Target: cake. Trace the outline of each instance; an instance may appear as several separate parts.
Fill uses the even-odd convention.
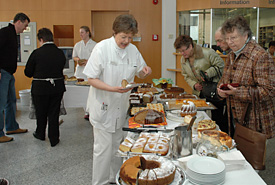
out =
[[[123,152],[127,152],[130,151],[130,150],[135,142],[135,140],[129,137],[126,137],[122,143],[121,144],[120,143],[119,150]]]
[[[232,138],[226,133],[221,131],[217,131],[220,133],[219,141],[220,141],[222,145],[225,145],[229,147],[230,149],[232,146]]]
[[[172,94],[162,94],[161,96],[160,94],[160,99],[170,99],[174,98],[174,95]]]
[[[128,86],[128,81],[125,79],[123,79],[121,83],[121,86],[124,88],[126,88],[127,84]]]
[[[156,124],[164,122],[164,114],[161,112],[151,109],[146,109],[141,111],[140,111],[135,114],[134,119],[135,122],[141,124]]]
[[[153,94],[148,93],[144,93],[146,94],[143,94],[143,102],[146,103],[151,103],[153,100]]]
[[[189,115],[193,117],[194,116],[197,114],[197,109],[194,103],[190,101],[183,101],[183,103],[181,109],[180,115],[183,117]]]
[[[168,94],[178,95],[182,93],[184,93],[184,89],[179,87],[168,87],[170,88],[165,88],[164,91],[167,95]]]
[[[127,152],[131,150],[129,149],[131,149],[133,144],[128,142],[123,141],[120,145],[119,148],[119,150],[123,152]]]
[[[205,130],[214,130],[216,127],[216,122],[212,120],[201,120],[198,124],[198,128],[196,129],[200,132],[204,131]]]
[[[173,182],[175,175],[176,170],[176,166],[169,160],[163,157],[161,157],[153,155],[146,155],[142,156],[135,156],[129,159],[124,162],[120,169],[120,174],[119,172],[120,177],[126,184],[130,184],[134,185],[138,182],[139,185],[150,185],[152,184],[167,185]],[[138,178],[138,174],[139,172],[139,176]]]
[[[218,138],[218,139],[221,145],[225,145],[229,148],[233,147],[232,146],[232,138],[226,133],[221,131],[215,130],[207,130],[202,132],[203,134],[204,135],[213,137],[213,141],[212,139],[211,142],[217,142],[215,141],[216,139],[214,138]],[[200,133],[198,135],[199,139],[200,138],[202,137]],[[210,138],[207,139],[210,140]]]
[[[143,95],[142,93],[131,93],[129,99],[130,104],[139,104],[143,103],[143,97],[142,99]]]

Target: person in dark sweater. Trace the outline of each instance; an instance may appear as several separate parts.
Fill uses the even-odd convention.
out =
[[[53,35],[51,31],[47,28],[43,28],[38,31],[37,36],[41,47],[33,51],[30,56],[28,60],[24,71],[26,76],[30,78],[33,77],[32,85],[31,90],[32,99],[35,107],[36,112],[37,126],[36,130],[33,134],[36,139],[45,140],[45,135],[47,123],[48,121],[48,137],[50,141],[52,148],[59,143],[59,117],[60,107],[63,95],[66,89],[65,88],[63,72],[63,69],[66,62],[66,58],[62,50],[59,49],[53,42]]]
[[[9,23],[7,27],[0,29],[0,143],[12,141],[14,138],[6,136],[3,130],[5,125],[7,135],[11,134],[15,134],[24,133],[28,131],[27,129],[21,129],[15,118],[16,112],[16,104],[15,83],[15,79],[13,75],[16,71],[17,67],[18,47],[17,34],[22,33],[27,27],[30,21],[29,17],[23,13],[19,13],[14,17],[13,24]]]

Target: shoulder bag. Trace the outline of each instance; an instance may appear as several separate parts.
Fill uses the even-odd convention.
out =
[[[237,145],[237,149],[240,150],[246,159],[252,166],[255,170],[264,170],[265,168],[266,147],[267,137],[265,134],[259,132],[246,127],[247,123],[247,120],[249,116],[249,112],[250,112],[252,108],[254,110],[253,114],[254,118],[258,121],[260,126],[261,126],[261,119],[257,120],[256,117],[256,103],[259,103],[259,93],[257,89],[257,88],[252,87],[251,91],[252,100],[252,104],[250,103],[247,104],[243,113],[241,119],[240,123],[236,123],[235,131],[234,135],[234,139]]]

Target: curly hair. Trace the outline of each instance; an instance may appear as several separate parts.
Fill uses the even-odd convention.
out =
[[[128,14],[118,15],[113,23],[113,30],[115,34],[122,32],[125,33],[132,33],[134,36],[137,32],[138,34],[138,24],[136,20],[133,15]]]
[[[192,47],[194,47],[193,43],[193,39],[189,36],[187,35],[182,35],[178,37],[177,37],[174,43],[175,50],[176,49],[178,49],[182,47],[183,46],[189,47],[191,43]]]
[[[223,34],[227,33],[231,33],[234,32],[235,29],[238,30],[241,35],[243,35],[247,34],[249,39],[250,38],[252,37],[252,32],[249,26],[249,25],[246,20],[243,16],[236,16],[238,17],[231,18],[225,21],[222,26],[222,32]]]

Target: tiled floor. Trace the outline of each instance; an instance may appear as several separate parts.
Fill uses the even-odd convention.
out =
[[[28,107],[18,104],[17,119],[21,128],[28,128],[29,132],[24,134],[12,135],[14,137],[14,141],[0,144],[0,177],[3,177],[9,180],[11,185],[75,185],[89,185],[92,178],[92,154],[93,142],[92,127],[89,122],[84,119],[83,120],[84,112],[83,108],[67,109],[67,115],[59,117],[65,121],[60,127],[60,143],[55,147],[51,147],[47,137],[45,141],[41,141],[34,138],[32,134],[35,128],[36,121],[28,119]]]
[[[17,120],[20,124],[20,128],[28,128],[30,132],[23,134],[13,135],[14,141],[7,143],[0,143],[0,178],[3,177],[9,180],[11,185],[87,185],[91,184],[92,174],[92,158],[93,142],[92,127],[89,122],[84,119],[83,120],[84,112],[83,108],[71,108],[67,109],[67,115],[59,117],[65,121],[60,127],[61,136],[60,139],[60,143],[55,147],[51,147],[48,138],[44,141],[41,141],[34,138],[32,134],[35,128],[35,120],[30,120],[28,117],[29,110],[27,106],[21,106],[18,102]],[[274,174],[275,168],[275,139],[273,139],[268,141],[267,161],[266,170],[259,172],[260,175],[268,185],[275,184],[275,178]]]

